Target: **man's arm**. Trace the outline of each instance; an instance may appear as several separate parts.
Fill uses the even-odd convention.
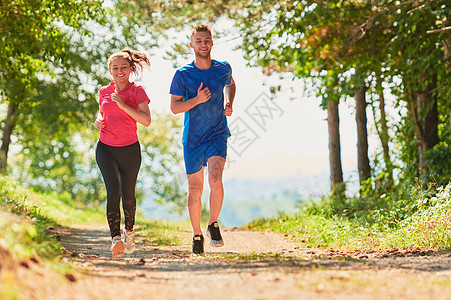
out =
[[[231,84],[226,86],[225,87],[225,96],[226,106],[224,114],[227,116],[231,116],[233,112],[233,102],[235,97],[236,91],[236,85],[234,80],[232,76],[231,80]]]
[[[175,95],[171,94],[171,111],[175,114],[182,113],[187,111],[191,109],[197,105],[205,102],[209,100],[211,96],[211,94],[210,90],[206,87],[202,90],[203,84],[202,82],[198,90],[197,96],[194,97],[190,99],[183,101],[184,96]]]

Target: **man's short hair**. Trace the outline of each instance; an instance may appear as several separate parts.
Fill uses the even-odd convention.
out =
[[[202,25],[198,25],[193,28],[191,34],[191,39],[192,39],[194,34],[198,32],[207,32],[212,36],[211,28],[207,25],[201,24]]]

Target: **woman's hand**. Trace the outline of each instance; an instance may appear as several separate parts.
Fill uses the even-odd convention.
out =
[[[112,95],[111,93],[111,98],[121,109],[125,103],[123,101],[121,97],[118,93],[114,93]]]
[[[103,119],[97,118],[94,123],[95,127],[100,130],[105,127],[105,124]]]

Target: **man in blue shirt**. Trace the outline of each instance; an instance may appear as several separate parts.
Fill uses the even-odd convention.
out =
[[[188,181],[188,208],[194,235],[193,239],[192,250],[193,255],[204,255],[204,240],[200,224],[202,207],[201,202],[204,180],[204,167],[208,166],[208,176],[210,188],[210,219],[206,234],[210,239],[210,244],[216,248],[224,245],[217,221],[221,210],[224,196],[222,177],[227,151],[227,139],[230,135],[227,125],[226,116],[231,116],[233,111],[232,107],[235,96],[236,88],[230,65],[226,62],[222,62],[211,59],[211,51],[213,44],[212,36],[210,27],[206,25],[199,25],[192,29],[190,47],[194,49],[195,61],[177,70],[175,74],[170,88],[171,100],[171,110],[174,114],[185,113],[183,136],[183,145],[185,165]]]

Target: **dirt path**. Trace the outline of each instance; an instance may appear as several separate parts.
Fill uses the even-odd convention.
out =
[[[107,227],[84,227],[56,228],[62,244],[68,252],[68,257],[78,269],[84,271],[74,276],[67,276],[66,282],[46,283],[36,283],[39,287],[26,297],[33,299],[218,299],[451,299],[451,253],[439,253],[409,249],[380,252],[341,252],[332,250],[304,249],[276,234],[270,233],[224,230],[223,235],[226,245],[221,248],[206,247],[207,255],[203,258],[190,258],[190,244],[183,246],[160,246],[138,243],[136,253],[122,258],[112,258],[109,250],[110,242]],[[43,274],[45,281],[51,280]]]

